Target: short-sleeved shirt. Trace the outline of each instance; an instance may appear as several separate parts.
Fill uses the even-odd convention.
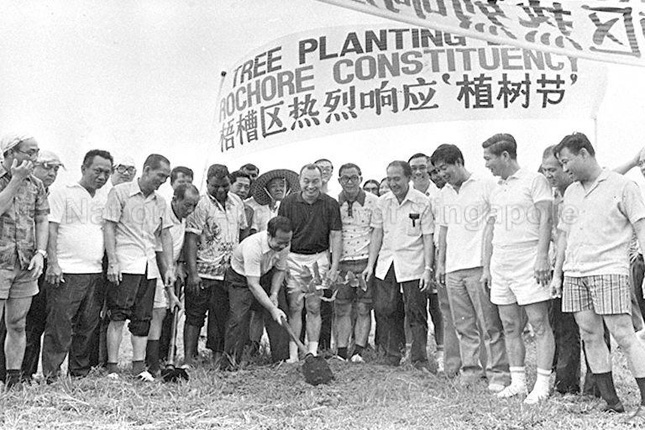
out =
[[[261,277],[270,271],[274,267],[279,270],[286,270],[287,266],[287,260],[290,250],[288,247],[280,251],[276,251],[270,248],[268,232],[264,231],[248,237],[239,244],[234,251],[231,261],[231,267],[237,273],[243,276]]]
[[[487,222],[490,210],[490,197],[493,189],[496,185],[496,181],[492,178],[483,177],[472,173],[468,179],[464,181],[457,192],[453,186],[448,183],[441,189],[441,200],[442,204],[439,210],[438,222],[442,226],[447,227],[446,238],[446,260],[445,264],[447,273],[482,266],[483,233]]]
[[[369,247],[372,229],[371,225],[372,215],[376,207],[378,199],[375,195],[360,190],[358,195],[354,201],[349,201],[344,192],[340,193],[339,198],[340,212],[342,224],[342,252],[340,261],[354,261],[367,259],[369,256]]]
[[[14,269],[11,263],[16,255],[22,268],[27,269],[36,250],[36,218],[46,216],[49,212],[47,193],[42,182],[32,174],[21,182],[14,197],[10,208],[0,216],[0,269]],[[11,180],[11,173],[0,162],[0,192],[4,191]]]
[[[80,183],[73,183],[53,190],[49,197],[51,211],[48,222],[58,224],[56,256],[59,265],[63,273],[78,274],[102,273],[102,261],[104,254],[104,246],[103,213],[107,199],[107,194],[96,192],[93,197]]]
[[[230,264],[230,259],[235,247],[239,242],[240,230],[247,228],[247,221],[242,200],[237,196],[229,192],[223,207],[211,194],[202,195],[194,212],[186,219],[186,232],[195,234],[199,236],[199,243],[197,251],[197,267],[199,276],[206,279],[223,280],[226,270]]]
[[[425,191],[421,191],[430,199],[434,219],[437,220],[438,218],[438,208],[440,207],[441,191],[432,181],[430,181],[428,187]],[[438,245],[439,234],[434,234],[433,239],[435,246],[439,246]]]
[[[105,221],[110,221],[116,223],[116,251],[119,267],[122,273],[133,274],[147,274],[147,279],[154,279],[159,277],[156,261],[156,235],[160,234],[162,230],[173,226],[168,216],[165,200],[154,191],[146,197],[141,190],[137,178],[134,181],[117,185],[112,188],[109,193],[103,217]]]
[[[634,181],[614,172],[604,170],[586,191],[580,182],[575,182],[568,187],[565,193],[559,229],[567,232],[567,244],[563,269],[567,276],[578,277],[600,275],[629,275],[629,246],[633,232],[633,224],[645,217],[645,205],[638,186]]]
[[[424,236],[434,232],[434,221],[431,204],[429,198],[419,191],[410,188],[403,201],[399,203],[397,197],[391,192],[379,197],[372,219],[372,227],[383,229],[383,240],[376,266],[376,277],[383,280],[393,264],[397,282],[405,282],[420,279],[423,275],[426,266],[424,251]]]
[[[184,243],[186,224],[186,219],[179,220],[172,208],[171,204],[168,204],[168,216],[172,225],[169,229],[169,232],[171,237],[173,249],[173,263],[176,263],[180,257]],[[157,238],[157,243],[156,252],[162,252],[162,246],[160,234]],[[163,281],[160,276],[157,283],[163,285]]]
[[[279,215],[289,218],[292,224],[293,234],[291,245],[291,253],[310,255],[327,251],[330,245],[329,236],[331,231],[342,231],[342,226],[338,202],[322,192],[312,204],[307,203],[302,197],[302,193],[295,193],[284,198],[279,209]]]
[[[269,220],[273,218],[278,215],[279,208],[280,202],[276,202],[276,206],[274,210],[270,209],[269,205],[262,205],[258,204],[254,198],[250,198],[244,201],[253,209],[253,220],[251,228],[257,232],[266,231]]]
[[[497,185],[491,193],[491,207],[490,216],[496,219],[493,231],[493,246],[509,246],[526,245],[537,242],[539,237],[540,214],[535,204],[544,201],[553,201],[552,190],[547,180],[542,174],[521,168],[505,180],[500,179]]]

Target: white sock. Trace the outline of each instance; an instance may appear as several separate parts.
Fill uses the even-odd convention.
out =
[[[289,343],[289,356],[291,361],[297,361],[298,359],[298,347],[296,343],[291,341]]]
[[[533,390],[539,390],[542,392],[549,392],[550,382],[551,370],[548,370],[537,368],[537,376],[535,384]]]
[[[308,351],[315,356],[317,355],[318,348],[319,342],[315,342],[311,341],[308,344]]]
[[[511,385],[515,385],[524,386],[526,385],[526,382],[525,367],[521,366],[523,367],[511,367],[509,368],[511,376]]]

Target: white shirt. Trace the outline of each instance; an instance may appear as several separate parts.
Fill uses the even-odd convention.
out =
[[[249,205],[254,211],[252,223],[251,228],[257,232],[266,231],[269,220],[277,216],[280,202],[276,202],[275,209],[273,210],[270,209],[269,205],[262,205],[258,204],[254,198],[250,198],[244,201],[244,203]]]
[[[496,219],[493,232],[492,246],[505,246],[526,245],[537,242],[539,238],[539,226],[540,216],[535,204],[544,201],[553,201],[551,188],[547,180],[542,174],[521,168],[505,180],[500,179],[497,185],[493,190],[491,196],[491,211],[489,216]]]
[[[369,255],[369,247],[372,229],[371,225],[373,213],[376,207],[378,201],[378,197],[370,193],[360,190],[356,200],[350,204],[343,192],[339,196],[340,211],[342,224],[342,246],[341,261],[351,261],[366,260]]]
[[[280,251],[276,251],[270,248],[268,241],[269,239],[268,232],[265,231],[249,236],[238,245],[233,253],[231,260],[231,267],[237,273],[243,276],[261,277],[270,271],[274,267],[278,270],[286,271],[287,265],[287,260],[290,250],[289,246]]]
[[[446,238],[446,273],[482,266],[482,256],[483,234],[490,211],[490,198],[492,191],[496,185],[494,178],[482,177],[472,173],[469,178],[463,182],[458,193],[451,184],[446,184],[441,191],[441,198],[442,204],[439,210],[438,222],[443,226],[447,227]]]
[[[83,186],[77,183],[73,183],[52,190],[49,199],[50,209],[49,222],[59,224],[58,229],[56,253],[58,263],[64,273],[77,274],[93,274],[102,272],[102,261],[104,253],[103,220],[102,216],[108,196],[104,193],[95,192],[94,198]]]
[[[172,240],[173,250],[173,263],[176,264],[181,254],[184,242],[186,225],[185,219],[179,220],[172,209],[171,204],[168,204],[168,216],[172,224],[169,231]],[[160,235],[157,238],[157,252],[162,251],[162,245]],[[163,280],[160,275],[157,279],[157,284],[163,287]]]
[[[383,229],[383,241],[379,254],[375,273],[376,277],[383,280],[393,264],[396,277],[398,283],[419,279],[423,276],[426,264],[424,253],[424,240],[423,236],[434,232],[434,220],[430,200],[421,192],[410,188],[404,199],[400,204],[393,193],[388,193],[379,198],[372,217],[372,227]]]

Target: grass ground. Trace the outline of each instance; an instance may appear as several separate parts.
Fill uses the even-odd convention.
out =
[[[305,383],[298,365],[269,365],[264,355],[238,372],[226,373],[212,369],[208,361],[190,371],[190,382],[180,384],[144,383],[131,380],[124,369],[121,380],[111,380],[97,372],[82,380],[63,379],[51,385],[32,385],[0,395],[0,426],[5,429],[205,429],[213,428],[238,429],[614,429],[645,428],[645,417],[627,421],[627,414],[612,415],[599,412],[602,402],[579,396],[554,396],[539,406],[525,407],[520,399],[500,400],[489,394],[484,383],[467,389],[459,386],[458,381],[424,374],[409,365],[393,368],[380,364],[377,356],[365,364],[342,363],[333,359],[329,361],[336,378],[331,385],[314,387]],[[618,351],[614,358],[614,368],[619,393],[628,410],[634,410],[639,400],[637,388],[627,369],[623,356]],[[534,373],[535,343],[527,337],[529,384]]]

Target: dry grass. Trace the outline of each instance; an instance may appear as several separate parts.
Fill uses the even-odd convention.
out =
[[[34,385],[0,395],[0,423],[4,429],[86,429],[197,429],[220,428],[265,429],[589,429],[645,428],[645,419],[638,418],[626,423],[627,414],[611,415],[599,412],[601,402],[577,396],[554,396],[544,404],[534,407],[524,407],[520,399],[498,400],[487,392],[485,384],[467,389],[461,388],[455,381],[425,375],[408,365],[396,369],[379,364],[375,356],[370,364],[360,365],[329,361],[337,379],[328,386],[313,387],[305,383],[297,365],[268,365],[264,356],[239,372],[227,373],[213,370],[207,363],[190,372],[191,382],[179,384],[146,384],[129,379],[125,373],[120,381],[110,380],[98,373],[81,380],[63,379],[52,385]],[[615,369],[619,394],[631,411],[638,402],[637,388],[626,367],[623,357],[618,353],[615,357]],[[529,348],[529,376],[535,371],[531,363],[535,347],[531,341]]]

